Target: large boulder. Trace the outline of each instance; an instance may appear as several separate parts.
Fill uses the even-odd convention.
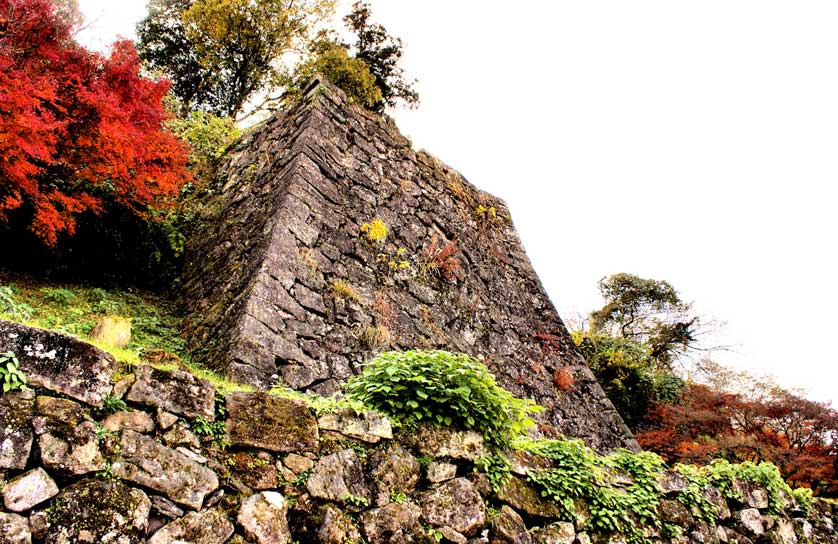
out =
[[[100,543],[105,544],[138,544],[143,543],[151,505],[149,498],[142,491],[131,488],[119,481],[96,479],[86,479],[70,486],[57,495],[45,511],[47,515],[47,529],[46,544]]]
[[[392,503],[380,508],[372,509],[360,514],[360,521],[367,541],[371,544],[399,544],[418,543],[422,530],[419,522],[420,510],[416,504],[409,502],[400,504]]]
[[[280,493],[269,491],[256,494],[244,500],[241,505],[238,515],[238,522],[244,530],[246,537],[258,544],[288,544],[292,539],[288,527],[287,517],[288,503]]]
[[[101,406],[105,398],[112,390],[111,377],[116,365],[114,358],[109,354],[91,345],[67,335],[47,331],[0,320],[0,352],[14,352],[20,362],[20,369],[26,376],[29,385],[49,389],[96,407]]]
[[[321,544],[356,544],[361,541],[361,537],[351,518],[334,505],[330,504],[325,504],[320,511],[320,525],[317,531],[317,538]]]
[[[30,422],[32,417],[34,392],[29,390],[19,393],[6,393],[0,396],[0,470],[7,469],[21,470],[26,467],[34,437]]]
[[[323,457],[318,461],[306,483],[307,490],[314,497],[346,504],[350,506],[363,506],[369,504],[371,493],[365,479],[363,463],[354,450],[350,449],[344,449],[334,454]]]
[[[210,420],[214,419],[215,395],[215,386],[210,381],[202,379],[182,370],[167,371],[159,370],[147,365],[143,365],[136,368],[136,379],[128,393],[126,399],[132,402],[154,407],[190,418],[201,417]]]
[[[368,462],[370,469],[369,473],[373,488],[373,499],[376,506],[383,506],[390,502],[391,493],[403,493],[407,495],[411,494],[415,489],[420,477],[420,466],[418,461],[405,449],[397,443],[390,443],[385,447],[375,451]]]
[[[472,535],[485,524],[486,518],[485,506],[482,498],[470,481],[464,478],[458,478],[443,484],[439,487],[423,494],[421,498],[422,518],[428,524],[435,527],[447,526],[465,535]]]
[[[2,493],[3,501],[6,508],[13,512],[22,512],[30,509],[58,494],[59,490],[54,480],[40,467],[20,475],[6,483]]]
[[[390,419],[386,416],[377,412],[367,411],[358,416],[353,409],[343,409],[321,416],[318,420],[319,429],[337,432],[345,436],[373,444],[377,443],[382,439],[393,439],[393,434]]]
[[[274,396],[259,392],[251,393],[234,393],[226,396],[226,405],[228,416],[226,423],[229,442],[233,445],[252,447],[277,452],[291,452],[316,451],[319,446],[319,435],[317,423],[310,410],[304,402]]]
[[[486,449],[483,437],[474,431],[463,431],[447,428],[422,425],[414,434],[404,438],[422,454],[435,458],[449,458],[473,461],[486,453]]]
[[[199,464],[183,454],[162,445],[150,438],[131,431],[123,431],[120,442],[121,450],[121,458],[112,464],[111,469],[116,476],[154,490],[164,495],[175,502],[193,509],[200,509],[206,496],[217,488],[219,484],[217,476],[213,471]]]
[[[532,544],[532,539],[523,520],[519,514],[507,506],[503,505],[500,512],[491,520],[491,528],[490,535],[492,543],[501,544]]]
[[[530,516],[534,516],[553,519],[561,517],[562,511],[555,503],[543,497],[540,492],[519,478],[511,475],[504,483],[497,492],[497,496],[499,500]]]
[[[26,518],[19,515],[0,512],[0,544],[31,544],[31,534],[29,526],[29,522]]]
[[[231,537],[235,529],[233,524],[219,507],[199,512],[191,512],[161,528],[148,539],[147,544],[223,544]]]

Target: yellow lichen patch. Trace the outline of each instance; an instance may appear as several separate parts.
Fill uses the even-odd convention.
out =
[[[383,243],[387,236],[388,232],[388,228],[384,221],[379,218],[375,218],[370,222],[364,222],[360,227],[360,233],[371,243]]]

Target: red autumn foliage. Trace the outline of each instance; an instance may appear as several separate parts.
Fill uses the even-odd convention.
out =
[[[456,256],[460,251],[456,240],[447,241],[444,245],[440,245],[439,239],[435,235],[427,247],[423,248],[422,257],[426,267],[435,274],[440,276],[450,283],[455,283],[464,279],[462,264]]]
[[[54,246],[62,233],[73,235],[78,215],[86,211],[98,213],[109,199],[141,216],[150,206],[163,207],[171,204],[179,189],[191,177],[186,169],[187,151],[182,143],[163,129],[166,113],[161,103],[169,84],[140,77],[138,58],[132,42],[124,41],[114,44],[109,57],[86,50],[72,39],[70,24],[57,17],[53,3],[48,0],[0,0],[0,221],[7,221],[10,211],[25,207],[31,211],[30,229],[47,245]]]
[[[568,391],[573,387],[574,381],[573,375],[567,367],[563,367],[563,368],[555,370],[553,376],[553,382],[555,387],[560,391],[564,392]]]
[[[812,488],[817,495],[838,497],[838,413],[827,404],[810,401],[787,391],[779,391],[766,398],[753,400],[737,394],[721,393],[703,385],[689,384],[679,404],[657,404],[646,421],[646,429],[637,434],[637,439],[644,448],[658,453],[669,462],[705,463],[716,458],[723,458],[733,461],[770,461],[779,467],[783,475],[792,485]]]

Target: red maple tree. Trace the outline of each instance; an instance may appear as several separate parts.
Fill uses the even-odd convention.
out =
[[[716,458],[724,458],[733,461],[769,461],[778,466],[786,479],[794,485],[809,487],[822,496],[838,496],[838,413],[827,404],[811,401],[784,390],[775,391],[767,398],[749,398],[745,395],[721,392],[700,384],[688,384],[678,403],[657,403],[648,416],[643,429],[635,435],[643,448],[659,453],[666,461],[704,464]]]
[[[107,57],[81,47],[72,37],[71,23],[61,19],[50,0],[0,0],[0,221],[7,221],[10,211],[24,208],[29,211],[29,227],[46,245],[55,246],[61,234],[73,235],[78,215],[85,211],[100,212],[108,200],[142,216],[150,207],[168,207],[182,185],[192,178],[186,169],[187,151],[185,145],[162,127],[168,116],[161,102],[170,84],[140,77],[138,57],[131,41],[116,42]]]

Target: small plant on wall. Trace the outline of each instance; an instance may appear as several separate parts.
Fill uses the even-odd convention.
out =
[[[363,222],[359,229],[361,236],[368,242],[372,244],[383,244],[388,234],[388,228],[385,222],[381,219],[376,217],[369,222]]]
[[[424,279],[428,280],[432,279],[445,281],[449,283],[456,283],[464,279],[464,275],[461,261],[456,256],[461,251],[456,240],[445,241],[441,242],[435,235],[422,251],[420,262],[420,276]]]

